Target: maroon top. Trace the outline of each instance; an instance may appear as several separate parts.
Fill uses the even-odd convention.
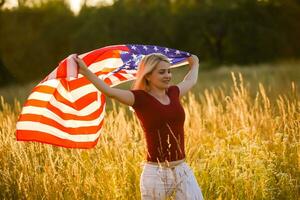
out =
[[[170,100],[170,104],[166,105],[162,104],[153,96],[143,90],[130,90],[134,93],[135,101],[132,107],[133,107],[140,121],[145,134],[146,141],[147,145],[147,161],[157,162],[172,161],[179,160],[185,158],[184,139],[184,125],[185,115],[184,110],[180,103],[179,98],[179,88],[175,85],[169,87],[166,93]]]

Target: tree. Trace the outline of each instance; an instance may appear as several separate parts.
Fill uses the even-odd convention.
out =
[[[2,86],[6,85],[15,81],[15,79],[5,66],[0,56],[0,86]]]
[[[0,10],[5,3],[5,0],[0,0]]]

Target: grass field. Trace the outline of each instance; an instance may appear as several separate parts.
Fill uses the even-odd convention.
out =
[[[214,70],[200,72],[198,84],[182,101],[186,114],[185,130],[187,163],[191,166],[206,199],[300,199],[300,101],[299,97],[300,73],[300,62],[287,63],[267,64],[242,68],[235,66],[228,67],[224,66]],[[103,131],[97,146],[89,150],[67,149],[36,143],[15,142],[15,124],[23,103],[31,89],[37,83],[33,83],[26,86],[12,86],[0,89],[1,100],[0,109],[0,199],[140,199],[139,182],[140,174],[142,169],[140,163],[144,160],[145,146],[142,131],[134,114],[126,107],[109,102],[107,114]],[[174,69],[174,79],[177,83],[184,75],[182,69]],[[121,87],[128,87],[128,83]]]

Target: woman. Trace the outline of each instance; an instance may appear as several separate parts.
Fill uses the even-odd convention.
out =
[[[190,69],[183,81],[176,85],[170,86],[170,81],[172,76],[170,70],[170,63],[167,57],[161,54],[154,53],[144,57],[139,64],[137,73],[137,77],[132,90],[126,90],[115,88],[111,88],[90,71],[82,60],[76,57],[76,60],[79,66],[79,72],[92,82],[105,95],[115,99],[124,104],[133,107],[140,121],[144,131],[147,145],[147,160],[144,164],[140,182],[140,186],[142,199],[165,199],[173,195],[179,200],[186,200],[190,199],[197,200],[203,199],[202,193],[199,187],[192,171],[185,161],[184,136],[184,131],[183,129],[185,117],[184,111],[180,103],[179,98],[186,94],[197,82],[199,63],[197,56],[193,55],[188,58]]]

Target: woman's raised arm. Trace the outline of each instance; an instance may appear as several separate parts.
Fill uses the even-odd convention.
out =
[[[189,71],[182,82],[178,83],[177,86],[179,87],[180,93],[180,97],[186,94],[197,82],[198,77],[199,61],[198,57],[196,55],[192,55],[187,59],[189,63],[190,69]]]
[[[116,88],[112,88],[106,84],[103,80],[99,79],[95,74],[90,71],[82,59],[75,57],[75,61],[78,63],[79,67],[79,73],[86,77],[96,88],[107,96],[111,98],[113,98],[126,105],[132,106],[134,103],[134,97],[133,93],[129,90],[125,90]]]

